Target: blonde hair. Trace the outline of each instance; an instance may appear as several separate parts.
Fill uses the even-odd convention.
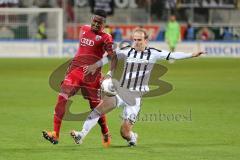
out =
[[[133,30],[133,34],[137,32],[141,32],[144,33],[144,39],[148,39],[149,37],[147,30],[143,28],[137,28]]]

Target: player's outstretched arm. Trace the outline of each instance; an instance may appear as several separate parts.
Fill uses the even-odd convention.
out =
[[[122,53],[117,51],[113,51],[113,53],[108,55],[109,56],[106,56],[101,59],[95,63],[91,65],[87,66],[86,65],[83,69],[85,74],[93,74],[95,73],[97,68],[104,66],[106,64],[111,60],[110,69],[110,70],[112,73],[109,72],[110,74],[114,74],[113,73],[114,72],[117,65],[118,59],[122,59],[126,56]]]
[[[112,54],[107,56],[106,56],[101,59],[95,63],[94,64],[83,67],[84,72],[87,76],[87,74],[92,74],[92,75],[96,72],[97,68],[101,67],[108,63],[110,59],[110,70],[109,74],[113,74],[116,68],[118,59],[115,53]]]
[[[202,52],[198,52],[192,53],[192,57],[198,57],[203,54],[205,53],[201,51]]]
[[[183,59],[197,57],[204,53],[205,52],[199,52],[191,53],[177,52],[171,52],[167,55],[166,59],[168,60],[171,59]]]

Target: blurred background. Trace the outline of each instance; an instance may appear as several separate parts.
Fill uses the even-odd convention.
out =
[[[158,48],[170,50],[170,46],[166,42],[169,36],[172,37],[176,36],[177,42],[174,43],[176,50],[188,52],[203,50],[209,53],[208,56],[240,56],[240,50],[239,44],[240,34],[240,25],[239,21],[240,11],[240,0],[5,0],[0,2],[0,57],[30,57],[73,56],[77,50],[79,29],[84,24],[90,24],[91,14],[96,9],[103,9],[108,12],[108,17],[105,31],[111,34],[116,42],[129,41],[132,30],[137,27],[142,27],[147,29],[150,34],[150,45]],[[171,27],[169,24],[169,18],[174,16],[179,31],[171,31]]]

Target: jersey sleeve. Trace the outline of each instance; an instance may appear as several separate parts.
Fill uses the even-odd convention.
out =
[[[153,48],[151,48],[151,52],[153,52],[156,56],[157,60],[163,59],[167,59],[169,54],[172,52],[164,50],[160,50]]]
[[[118,48],[116,51],[116,54],[118,59],[125,59],[127,56],[128,51],[129,53],[130,48],[128,47],[124,48],[120,48],[122,49]]]
[[[112,36],[110,34],[106,34],[104,41],[104,50],[109,54],[107,55],[112,55],[113,53],[113,44],[114,46]]]
[[[192,54],[191,53],[177,52],[172,52],[164,50],[154,50],[154,51],[156,55],[156,57],[158,60],[163,59],[169,60],[170,59],[180,59],[191,58],[192,56]]]
[[[191,58],[192,57],[192,53],[177,52],[171,52],[173,53],[169,53],[171,54],[169,55],[167,60],[170,59],[182,59]]]

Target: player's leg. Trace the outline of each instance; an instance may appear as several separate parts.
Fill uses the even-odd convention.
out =
[[[107,124],[107,119],[105,114],[104,114],[99,118],[98,123],[100,125],[101,129],[101,131],[103,135],[108,134],[109,130]],[[95,109],[100,102],[95,102],[90,100],[89,102],[91,107],[91,109],[93,109],[94,111],[94,107]]]
[[[61,123],[62,125],[62,120],[64,116],[67,103],[70,97],[74,95],[78,90],[78,87],[71,86],[69,85],[65,85],[64,82],[61,86],[61,93],[59,94],[57,102],[55,108],[54,116],[54,120],[53,127],[54,125],[54,130],[57,134],[58,137],[60,133]]]
[[[63,117],[65,113],[65,109],[69,98],[71,95],[72,94],[68,93],[62,88],[63,89],[62,92],[59,93],[56,105],[55,106],[53,122],[53,131],[43,131],[43,137],[51,142],[51,143],[56,144],[58,143],[59,138],[60,134],[60,130],[62,122]],[[68,90],[70,90],[70,86],[69,88],[68,86]],[[76,89],[71,89],[73,91]]]
[[[78,91],[79,87],[76,85],[78,78],[69,73],[65,78],[61,85],[61,90],[58,96],[57,102],[55,106],[53,122],[53,131],[43,131],[43,137],[51,142],[51,143],[56,144],[58,143],[59,136],[60,134],[60,130],[62,122],[62,120],[64,116],[67,103],[70,97],[72,96]]]
[[[173,52],[174,52],[177,45],[177,40],[172,40],[170,44],[170,51]]]
[[[121,126],[120,131],[122,138],[125,138],[123,139],[127,140],[129,146],[134,146],[136,145],[138,136],[137,133],[133,132],[132,129],[134,124],[131,121],[127,120],[123,120],[123,122]]]
[[[135,123],[137,119],[137,116],[140,110],[140,108],[141,98],[136,98],[136,105],[132,106],[128,106],[124,107],[123,114],[123,121],[120,130],[121,136],[128,142],[129,146],[132,146],[136,145],[138,136],[136,132],[135,134],[132,130],[133,126]]]
[[[84,86],[81,87],[81,90],[83,97],[89,100],[89,103],[90,107],[92,110],[97,107],[100,102],[101,98],[100,91],[100,82],[101,76],[100,76],[98,77],[97,77],[95,82],[93,83],[83,83]],[[109,128],[108,130],[106,115],[104,114],[99,118],[98,123],[100,125],[102,134],[102,141],[104,146],[106,146],[110,145],[111,137],[110,138]]]
[[[173,52],[175,51],[175,46],[171,46],[170,51]]]
[[[171,43],[170,44],[169,46],[170,52],[174,52],[175,50],[175,45]]]
[[[77,144],[83,143],[82,142],[83,139],[90,131],[97,123],[99,119],[102,115],[107,113],[114,109],[116,106],[116,97],[114,96],[110,97],[108,96],[104,96],[104,97],[97,107],[90,113],[83,125],[82,131],[74,131],[74,129],[71,133],[71,135],[74,139]]]
[[[84,97],[88,99],[90,107],[93,110],[97,107],[101,100],[100,93],[100,89],[98,88],[93,88],[89,87],[86,89],[85,90],[82,86],[81,90]],[[109,131],[107,124],[107,121],[106,116],[107,115],[103,114],[98,121],[99,126],[100,124],[102,134],[104,135],[108,133]]]
[[[103,116],[102,114],[98,121],[98,123],[101,128],[102,138],[102,142],[105,147],[109,146],[111,142],[111,137],[107,123],[107,117],[104,113]],[[89,100],[89,103],[92,110],[94,110],[94,108],[96,108],[100,102],[101,101],[97,101]]]

